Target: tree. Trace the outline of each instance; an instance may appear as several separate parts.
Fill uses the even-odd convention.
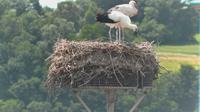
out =
[[[18,99],[19,99],[25,103],[26,104],[27,104],[32,101],[35,100],[44,100],[45,98],[46,97],[42,95],[42,93],[44,94],[40,85],[41,84],[41,80],[37,78],[32,78],[28,80],[26,80],[20,79],[10,87],[9,91],[13,94],[12,95]]]
[[[54,14],[54,16],[66,19],[68,21],[70,21],[74,23],[75,30],[78,31],[79,31],[80,27],[80,22],[81,16],[80,18],[81,12],[80,14],[80,9],[76,3],[71,1],[65,1],[67,2],[63,2],[59,4],[58,3],[58,8],[56,10]]]
[[[39,15],[43,15],[44,13],[42,8],[39,2],[39,0],[31,0],[31,4],[35,10],[36,10]]]
[[[161,112],[159,111],[166,112],[193,112],[197,109],[198,105],[198,98],[197,100],[198,94],[198,71],[191,67],[187,65],[183,65],[180,71],[182,72],[175,74],[163,74],[158,81],[156,85],[158,86],[147,96],[147,97],[144,104],[143,105],[141,110],[145,112],[147,111],[150,112]]]
[[[161,24],[159,24],[156,20],[152,19],[144,18],[146,19],[143,19],[142,23],[141,23],[139,28],[142,30],[140,30],[141,36],[141,38],[143,38],[149,41],[162,42],[163,38],[163,34],[164,35],[166,30],[165,29],[165,25]]]
[[[96,17],[96,13],[100,11],[101,9],[97,6],[96,2],[95,2],[91,0],[78,0],[75,2],[79,5],[77,6],[80,7],[81,17],[82,17],[80,21],[81,21],[82,25],[90,24],[94,24],[96,22],[95,17]],[[88,4],[89,3],[91,4]]]
[[[50,104],[47,102],[42,102],[32,101],[27,107],[28,112],[51,112],[51,104]]]
[[[19,16],[26,11],[26,9],[30,7],[31,4],[30,4],[29,0],[8,0],[8,2],[10,6],[11,7],[16,10],[17,17],[18,16]]]
[[[193,68],[190,66],[186,65],[182,65],[182,67],[178,76],[176,80],[175,82],[174,80],[174,84],[169,90],[169,99],[174,100],[176,102],[177,102],[179,108],[179,112],[194,112],[195,110],[198,106],[198,99],[197,99],[199,94],[198,91],[198,71]]]
[[[70,38],[68,37],[73,33],[75,33],[74,23],[73,22],[69,22],[65,19],[59,18],[55,18],[53,23],[57,26],[58,30],[57,28],[59,36],[59,37],[63,37],[62,38],[66,37]]]
[[[189,9],[184,9],[182,8],[186,5],[185,4],[180,2],[180,0],[170,0],[166,1],[160,0],[147,0],[149,1],[145,1],[145,7],[144,14],[145,14],[144,18],[148,18],[150,15],[150,18],[154,19],[159,24],[165,25],[165,29],[164,32],[166,33],[156,37],[158,38],[162,41],[159,42],[163,44],[171,43],[171,44],[175,42],[180,44],[186,42],[194,42],[193,34],[195,33],[196,24],[194,20],[196,17],[197,19],[197,14],[191,12],[194,12],[192,8],[190,7],[187,8]]]
[[[22,110],[22,103],[21,102],[17,100],[12,99],[10,100],[5,100],[7,101],[0,100],[0,111],[3,112],[21,112]]]
[[[93,40],[98,39],[102,40],[107,38],[105,38],[106,36],[106,34],[108,34],[104,27],[106,27],[101,25],[103,24],[98,24],[98,23],[96,24],[90,24],[92,25],[88,24],[83,26],[80,32],[78,39],[85,40],[90,40],[88,39]]]

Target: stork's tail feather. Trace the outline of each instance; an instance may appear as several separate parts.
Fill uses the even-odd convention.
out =
[[[104,13],[97,13],[96,18],[97,23],[98,22],[105,23],[117,23],[108,17],[109,13],[107,12]]]

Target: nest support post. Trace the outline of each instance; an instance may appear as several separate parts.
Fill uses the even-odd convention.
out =
[[[114,89],[105,89],[106,98],[107,106],[106,105],[107,112],[115,112],[115,104],[117,99],[116,94],[116,90]],[[144,99],[147,93],[146,92],[141,96],[140,96],[138,100],[136,102],[132,107],[129,112],[138,112],[138,107]]]
[[[139,98],[136,102],[132,107],[130,111],[128,112],[138,112],[138,107],[144,99],[146,95],[146,92],[145,94],[139,97]]]
[[[87,111],[88,112],[93,112],[91,110],[81,97],[80,98],[79,92],[74,92],[78,100],[83,106]]]
[[[115,92],[116,94],[116,90],[109,88],[111,89],[105,89],[106,99],[107,105],[106,106],[107,112],[115,112],[115,104],[116,100],[116,96]]]
[[[106,104],[107,102],[106,108],[107,112],[115,112],[115,105],[117,100],[116,91],[115,89],[111,88],[103,90],[105,91],[106,99]],[[138,98],[138,99],[132,107],[129,112],[138,112],[138,107],[144,99],[147,93],[145,91],[144,94]],[[79,93],[80,92],[75,91],[77,92],[74,92],[78,100],[87,111],[88,112],[92,112],[92,111],[89,107],[80,96]]]

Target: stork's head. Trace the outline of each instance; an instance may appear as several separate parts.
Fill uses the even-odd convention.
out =
[[[131,24],[130,27],[133,31],[133,32],[137,33],[138,31],[138,26],[134,24]]]
[[[138,5],[136,0],[130,0],[129,4],[131,5],[137,9],[138,9]]]
[[[131,5],[133,8],[135,12],[132,16],[137,15],[138,14],[138,10],[139,8],[136,0],[130,0],[129,5]]]

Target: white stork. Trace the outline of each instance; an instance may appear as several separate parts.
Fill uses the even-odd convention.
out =
[[[133,0],[130,0],[129,4],[123,4],[117,5],[107,11],[109,13],[111,13],[113,11],[117,11],[121,12],[126,15],[130,17],[132,17],[138,14],[138,7],[137,3]],[[124,32],[122,27],[122,30],[119,26],[119,24],[111,24],[107,23],[106,25],[110,27],[109,34],[110,42],[112,39],[111,34],[111,30],[114,28],[119,29],[119,39],[121,39],[121,29],[122,31],[122,40],[124,40]],[[116,38],[118,38],[118,34],[116,30]]]
[[[119,11],[130,17],[132,17],[138,14],[138,7],[137,3],[133,0],[130,0],[129,4],[123,4],[117,5],[112,8],[109,9],[108,12],[117,11]]]
[[[138,30],[138,29],[137,25],[131,23],[130,17],[126,15],[119,11],[110,11],[112,12],[108,12],[101,14],[97,14],[96,19],[98,22],[105,23],[108,25],[110,25],[111,27],[115,27],[119,28],[119,34],[120,36],[120,31],[121,29],[123,30],[125,28],[132,29],[134,32]],[[121,37],[119,39],[119,41],[121,41]],[[113,26],[111,26],[112,24]]]

